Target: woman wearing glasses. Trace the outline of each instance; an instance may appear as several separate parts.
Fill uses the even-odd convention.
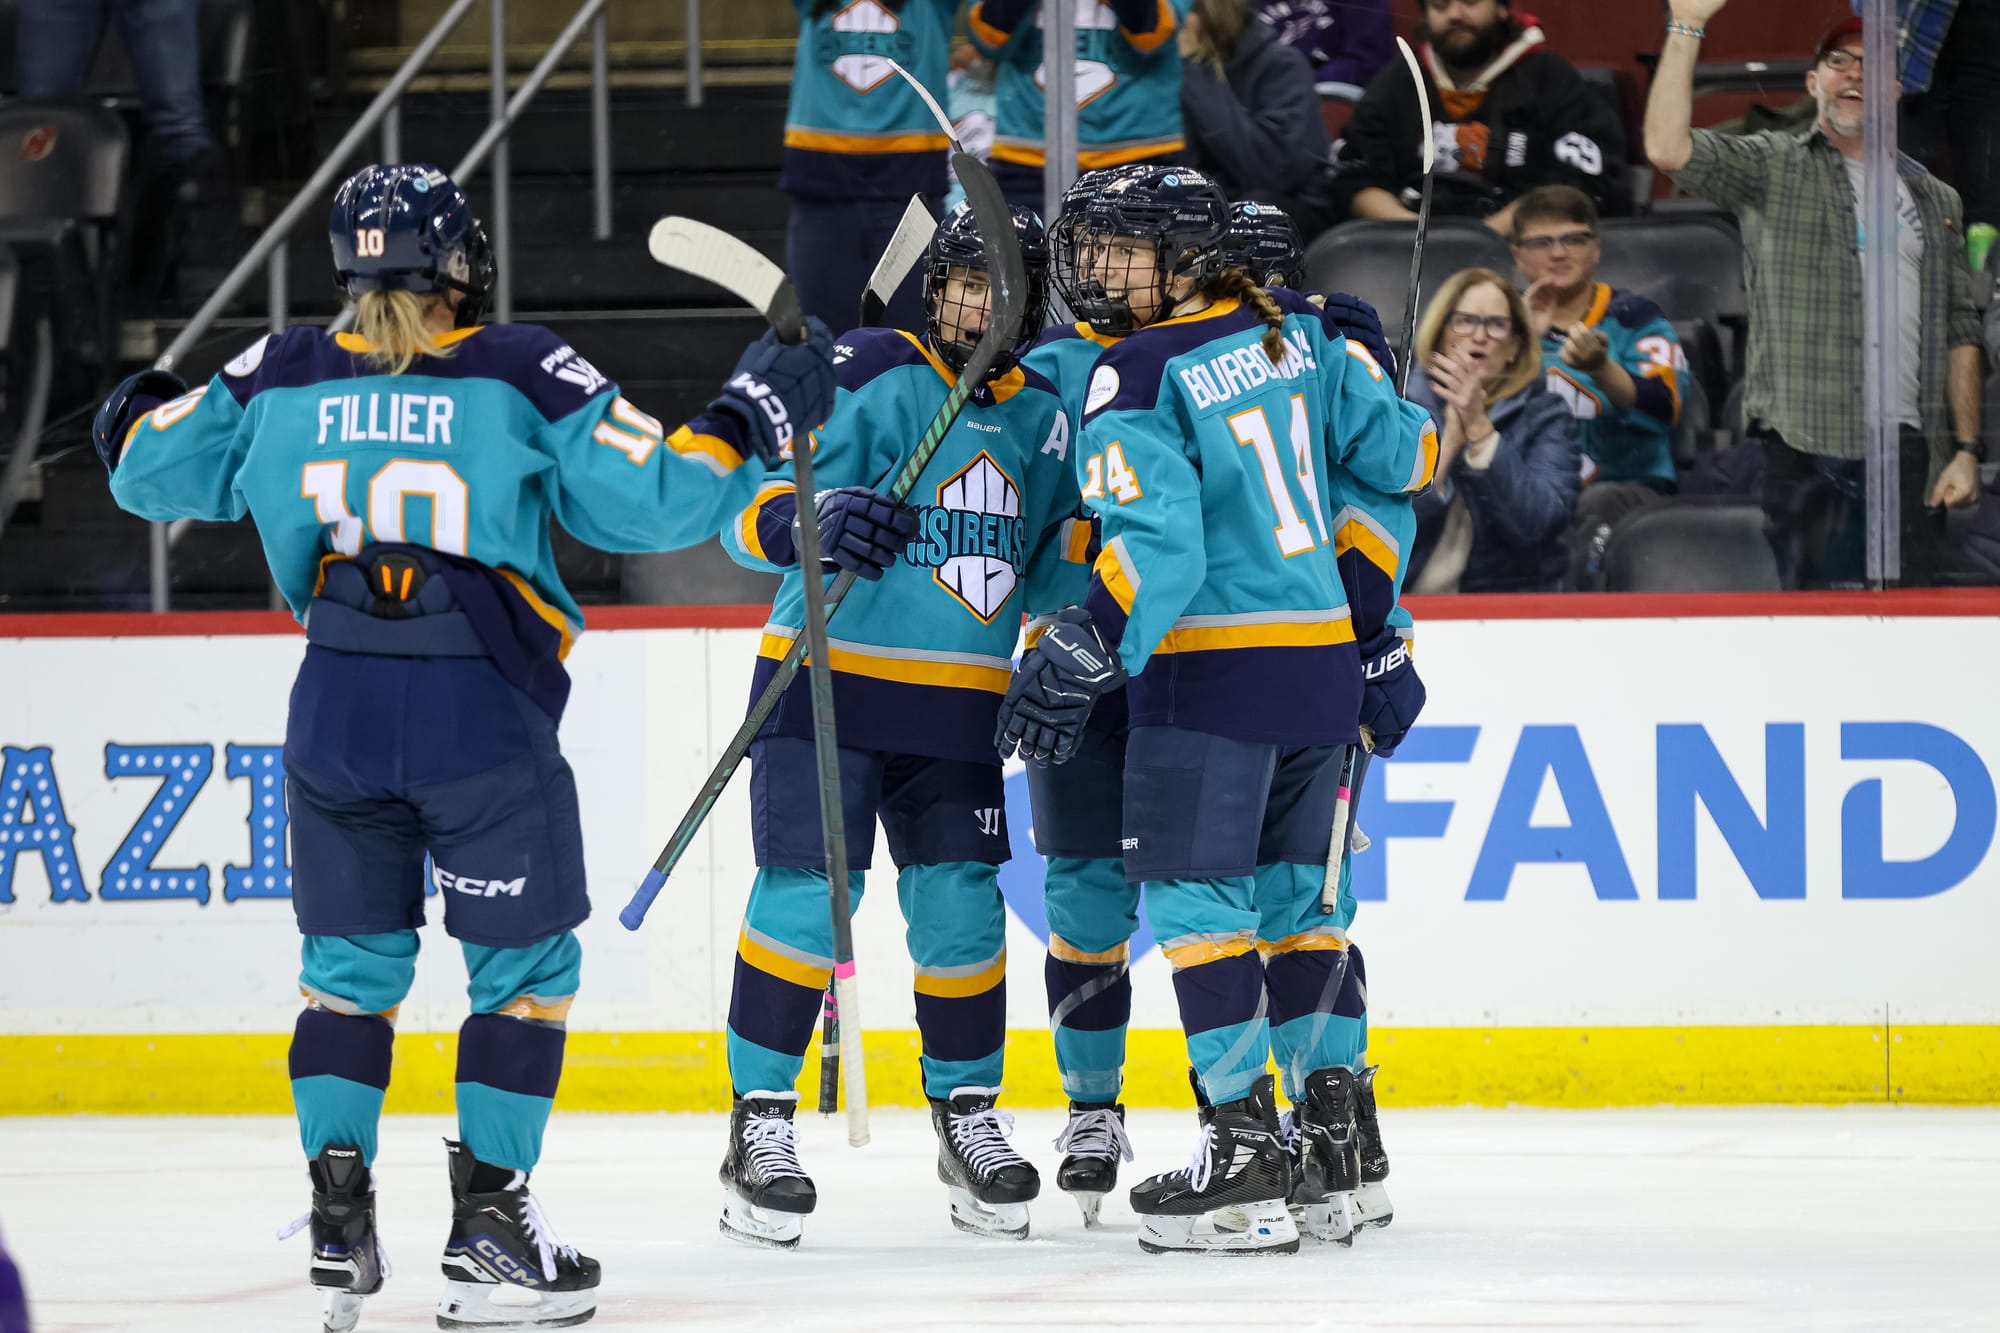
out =
[[[1440,451],[1435,483],[1416,503],[1418,526],[1408,585],[1413,593],[1560,591],[1568,559],[1564,540],[1580,487],[1580,461],[1571,414],[1543,382],[1541,354],[1521,296],[1503,275],[1488,269],[1468,269],[1449,278],[1432,300],[1420,322],[1408,398],[1428,409],[1439,428]]]

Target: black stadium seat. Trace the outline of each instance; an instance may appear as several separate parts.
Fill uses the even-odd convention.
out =
[[[1603,245],[1598,277],[1618,288],[1633,291],[1655,300],[1671,321],[1705,320],[1714,325],[1739,328],[1747,316],[1741,237],[1732,217],[1713,213],[1678,213],[1659,216],[1604,219],[1600,224]]]
[[[1777,591],[1781,587],[1775,557],[1763,530],[1763,513],[1757,505],[1735,503],[1717,504],[1682,501],[1643,509],[1626,517],[1616,526],[1604,556],[1605,590],[1615,592],[1672,592]]]
[[[1305,254],[1307,278],[1310,290],[1349,292],[1375,306],[1392,345],[1400,338],[1415,234],[1414,222],[1365,220],[1345,223],[1318,237]],[[1432,219],[1423,259],[1421,304],[1426,304],[1447,277],[1466,268],[1488,267],[1510,277],[1514,269],[1507,245],[1500,237],[1478,223],[1462,219]]]

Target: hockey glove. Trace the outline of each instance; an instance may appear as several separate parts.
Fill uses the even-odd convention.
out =
[[[1357,343],[1368,351],[1393,384],[1396,379],[1396,363],[1377,313],[1371,305],[1357,297],[1345,293],[1333,292],[1326,295],[1323,308],[1327,322],[1334,326],[1349,340]]]
[[[853,571],[858,577],[875,582],[893,564],[917,529],[917,511],[869,488],[855,486],[820,492],[815,500],[822,565]],[[794,547],[796,552],[799,519],[793,518]]]
[[[785,344],[771,330],[746,348],[720,395],[708,405],[710,411],[727,412],[742,424],[750,449],[769,466],[779,463],[797,436],[815,429],[826,419],[832,405],[835,383],[831,359],[832,341],[827,325],[815,317],[807,320],[809,334],[805,343]]]
[[[1374,755],[1385,757],[1392,755],[1424,707],[1428,695],[1416,671],[1406,641],[1396,636],[1393,630],[1384,630],[1361,648],[1364,682],[1359,718],[1361,725],[1374,733]]]
[[[159,405],[188,393],[188,385],[174,373],[149,368],[133,374],[120,383],[99,408],[93,421],[92,434],[94,446],[108,473],[115,471],[125,439],[135,421]]]
[[[1127,676],[1116,654],[1081,607],[1062,611],[1033,647],[1024,654],[1000,706],[995,744],[1003,759],[1017,751],[1027,761],[1040,765],[1066,762],[1073,754],[1097,698],[1123,685]]]

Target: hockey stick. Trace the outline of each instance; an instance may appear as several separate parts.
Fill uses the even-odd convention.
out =
[[[881,324],[886,306],[924,254],[937,224],[919,194],[913,196],[869,278],[860,302],[859,327],[876,327]]]
[[[808,335],[795,289],[779,267],[743,242],[717,229],[681,217],[660,219],[649,236],[649,250],[657,262],[720,284],[763,312],[780,340],[792,344],[802,343]],[[850,1015],[858,1011],[858,981],[853,959],[851,912],[839,755],[830,672],[820,669],[809,676],[823,845],[830,890],[834,960],[833,994]],[[799,497],[797,538],[804,606],[802,641],[816,664],[828,662],[825,591],[820,573],[820,548],[809,430],[793,422],[792,463]],[[848,1084],[849,1142],[856,1147],[869,1140],[864,1064],[860,1057],[858,1024],[851,1023],[842,1040],[853,1045],[844,1073]]]
[[[960,412],[996,362],[1025,311],[1028,287],[1010,209],[986,165],[955,147],[953,162],[986,242],[990,276],[996,293],[988,324],[961,373],[912,452],[893,478],[888,494],[900,503],[908,498]],[[750,746],[796,674],[806,645],[796,639],[707,778],[704,786],[619,918],[628,929],[637,930],[651,905],[731,779]],[[826,600],[830,618],[856,579],[852,571],[842,571],[828,590]]]
[[[1399,395],[1405,392],[1413,359],[1420,293],[1422,260],[1431,212],[1436,148],[1427,84],[1415,53],[1406,40],[1398,36],[1397,46],[1413,78],[1421,123],[1422,185],[1402,334],[1401,355],[1397,387]]]
[[[1358,804],[1367,769],[1372,759],[1373,737],[1368,728],[1362,727],[1360,743],[1343,747],[1339,760],[1340,766],[1333,823],[1321,899],[1322,914],[1331,914],[1336,910],[1343,869],[1352,852],[1353,813]]]

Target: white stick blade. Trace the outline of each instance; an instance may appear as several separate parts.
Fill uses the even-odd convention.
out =
[[[936,226],[920,195],[913,195],[888,246],[881,256],[866,286],[885,302],[892,296],[925,252]]]
[[[1432,118],[1429,105],[1428,86],[1416,53],[1405,38],[1398,36],[1396,40],[1400,54],[1408,67],[1414,82],[1422,126],[1422,151],[1423,171],[1428,172],[1433,168],[1435,160],[1435,143]]]
[[[728,290],[760,312],[767,311],[786,276],[779,266],[747,243],[720,229],[687,217],[671,216],[656,221],[648,236],[649,251],[655,262],[702,278]]]

